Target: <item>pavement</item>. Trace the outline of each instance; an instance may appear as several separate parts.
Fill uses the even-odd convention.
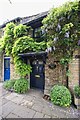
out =
[[[57,106],[52,104],[50,101],[43,99],[43,93],[41,91],[37,90],[31,89],[25,94],[16,94],[18,93],[8,91],[3,88],[2,83],[0,83],[0,99],[1,97],[0,102],[0,119],[3,118],[32,118],[30,119],[35,118],[80,118],[80,111],[78,111],[75,107],[71,105],[71,106],[66,108]]]

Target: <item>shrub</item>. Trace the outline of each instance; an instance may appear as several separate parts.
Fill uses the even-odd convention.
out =
[[[80,98],[80,86],[75,86],[74,91],[74,93],[76,97]]]
[[[51,89],[50,95],[52,103],[57,104],[55,105],[66,106],[64,107],[70,106],[71,102],[71,95],[69,91],[65,86],[56,85],[52,87],[54,88]]]
[[[7,80],[9,81],[5,81],[3,85],[4,88],[8,90],[13,89],[14,85],[14,83],[17,81],[15,80]]]
[[[24,79],[25,78],[21,78],[17,80],[16,81],[14,85],[14,91],[18,93],[25,93],[28,89],[28,80]]]

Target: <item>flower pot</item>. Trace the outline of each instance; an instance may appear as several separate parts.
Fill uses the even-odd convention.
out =
[[[79,109],[80,111],[80,98],[79,98],[75,96],[74,97],[74,102],[77,107],[77,109]]]

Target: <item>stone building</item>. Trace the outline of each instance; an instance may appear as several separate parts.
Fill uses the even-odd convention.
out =
[[[30,87],[32,87],[40,89],[44,91],[44,95],[45,94],[49,95],[51,87],[56,84],[62,84],[68,86],[72,91],[74,87],[74,85],[80,84],[80,50],[76,50],[75,54],[74,52],[74,57],[72,62],[69,64],[69,68],[71,72],[71,76],[69,77],[68,78],[68,82],[66,76],[66,72],[59,63],[59,61],[55,60],[53,54],[52,56],[51,52],[46,53],[45,51],[38,54],[34,53],[28,54],[23,54],[20,56],[23,56],[27,61],[27,57],[30,65],[31,63],[32,69],[32,73],[29,75]],[[0,53],[0,81],[4,81],[10,79],[16,79],[20,77],[16,74],[15,69],[10,57],[6,57],[3,53]],[[18,24],[20,23],[24,25],[28,25],[32,27],[33,29],[33,38],[34,36],[37,40],[37,36],[36,34],[38,30],[39,30],[42,25],[42,23],[41,21],[47,16],[48,12],[44,12],[39,14],[27,17],[21,18],[17,18],[9,22],[19,23]],[[8,23],[6,23],[1,26],[0,27],[0,35],[2,35],[3,31],[3,29],[6,25]]]

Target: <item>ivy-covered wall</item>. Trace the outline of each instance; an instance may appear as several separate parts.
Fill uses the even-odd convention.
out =
[[[45,67],[45,88],[44,92],[45,94],[49,94],[49,91],[51,87],[55,84],[62,84],[66,85],[67,84],[66,77],[66,70],[59,64],[58,59],[55,60],[54,58],[56,57],[57,59],[58,55],[60,59],[60,56],[63,64],[69,63],[70,76],[68,76],[68,87],[71,89],[73,89],[74,85],[79,84],[80,73],[79,70],[80,70],[79,68],[80,66],[78,57],[76,60],[75,55],[76,55],[80,54],[80,53],[79,49],[78,52],[74,52],[74,51],[77,47],[77,45],[78,41],[80,37],[79,33],[80,35],[79,29],[80,31],[80,25],[78,17],[78,12],[79,7],[78,2],[73,3],[71,2],[70,4],[66,4],[62,7],[53,9],[46,19],[45,18],[43,22],[44,24],[44,30],[47,31],[47,35],[46,39],[48,39],[48,44],[52,45],[50,46],[55,46],[56,50],[53,56],[50,54],[49,53],[48,58]],[[15,38],[19,38],[18,39],[18,41],[13,45],[15,45],[13,51],[11,46],[11,50],[11,51],[9,53],[12,51],[15,56],[17,51],[17,56],[20,51],[22,52],[27,52],[28,50],[32,51],[41,50],[39,43],[36,43],[33,40],[33,42],[27,44],[27,39],[29,37],[24,37],[24,31],[23,34],[23,38],[21,34],[17,34],[21,32],[19,32],[19,28],[17,27],[16,26],[15,32],[17,36],[13,37]],[[12,62],[10,65],[11,72],[10,77],[11,79],[19,77],[17,73],[16,73],[14,69],[14,65]],[[55,63],[56,65],[57,66],[53,69],[50,69],[49,66],[50,63]],[[1,69],[0,73],[0,78],[2,77],[1,74],[2,74],[1,72],[3,72],[1,66],[0,69]],[[71,63],[67,62],[70,61],[73,56],[73,59]],[[1,55],[0,53],[0,55],[0,60],[2,66]],[[21,45],[23,42],[24,44],[23,49],[22,46]],[[20,41],[21,39],[22,43],[20,44],[19,40]],[[6,37],[6,44],[8,39]],[[34,45],[30,45],[33,43],[34,43],[36,44]],[[25,70],[25,66],[23,70],[23,73]],[[7,51],[7,47],[5,43],[6,49]],[[25,51],[22,50],[25,48],[26,48]],[[16,65],[18,65],[20,64],[21,67],[21,63]],[[30,42],[31,41],[28,39],[29,40],[28,42]],[[80,49],[80,47],[77,48]],[[17,37],[22,37],[20,38]],[[26,39],[26,44],[25,42]],[[18,47],[21,46],[20,48]],[[41,49],[44,50],[46,49]],[[54,38],[54,42],[53,40]],[[56,43],[57,41],[57,45]],[[43,46],[42,44],[41,46]],[[70,51],[71,49],[71,53]],[[73,55],[72,53],[73,51]],[[11,42],[11,39],[10,40]],[[32,38],[31,40],[32,41]],[[55,54],[55,57],[54,56]]]

